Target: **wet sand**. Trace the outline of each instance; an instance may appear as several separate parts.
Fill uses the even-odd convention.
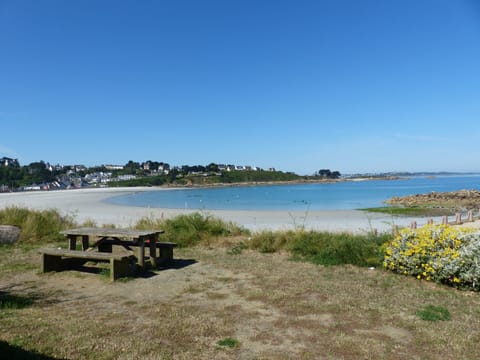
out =
[[[142,191],[170,191],[163,188],[145,188],[104,188],[8,193],[0,193],[0,209],[10,206],[16,206],[39,210],[48,209],[56,209],[63,215],[72,215],[77,222],[81,223],[87,220],[92,220],[99,226],[109,224],[113,224],[119,227],[131,227],[142,217],[171,218],[181,214],[187,214],[200,210],[184,209],[174,209],[128,206],[112,204],[105,202],[108,197],[132,194]],[[289,211],[267,211],[201,210],[226,221],[231,221],[253,231],[268,230],[284,230],[302,227],[309,229],[339,232],[345,231],[358,233],[370,231],[374,228],[378,231],[390,231],[393,225],[408,226],[415,219],[420,227],[428,221],[424,218],[416,218],[394,217],[384,214],[370,213],[354,210]]]

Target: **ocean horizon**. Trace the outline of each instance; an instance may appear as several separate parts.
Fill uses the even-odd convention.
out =
[[[135,192],[131,194],[112,197],[105,201],[109,203],[121,205],[142,207],[176,209],[205,210],[233,210],[286,211],[333,210],[351,210],[375,207],[385,206],[385,201],[395,196],[399,196],[470,189],[480,190],[480,174],[464,175],[414,176],[406,178],[391,180],[346,181],[342,182],[324,183],[231,186],[211,188],[187,188],[142,192]]]

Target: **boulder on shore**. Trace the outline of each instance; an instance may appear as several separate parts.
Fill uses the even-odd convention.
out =
[[[0,244],[11,244],[15,243],[18,239],[20,235],[21,230],[18,227],[10,225],[0,225]]]

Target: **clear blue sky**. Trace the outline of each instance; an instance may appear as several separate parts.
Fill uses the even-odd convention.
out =
[[[480,1],[456,0],[188,0],[128,1],[0,0],[0,156],[18,158],[22,165],[41,160],[53,163],[96,165],[151,160],[167,162],[172,165],[205,165],[211,162],[270,167],[306,175],[325,167],[344,173],[394,171],[480,171]]]

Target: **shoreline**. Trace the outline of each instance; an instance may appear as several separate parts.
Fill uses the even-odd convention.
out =
[[[200,212],[204,212],[228,222],[232,222],[253,231],[274,230],[292,230],[300,228],[322,231],[363,233],[375,230],[381,232],[388,232],[392,230],[393,225],[401,226],[409,226],[412,221],[416,221],[419,226],[427,222],[427,218],[411,217],[394,217],[387,214],[371,213],[357,210],[273,211],[251,210],[218,210],[174,209],[130,206],[107,203],[106,199],[115,196],[133,194],[138,192],[155,191],[167,191],[174,188],[156,187],[137,187],[133,188],[90,188],[48,191],[5,193],[0,193],[0,209],[12,206],[23,207],[35,210],[57,209],[62,216],[73,216],[76,222],[80,223],[90,220],[94,221],[98,226],[107,225],[114,225],[118,227],[133,227],[140,218],[149,217],[169,219],[179,215]]]

